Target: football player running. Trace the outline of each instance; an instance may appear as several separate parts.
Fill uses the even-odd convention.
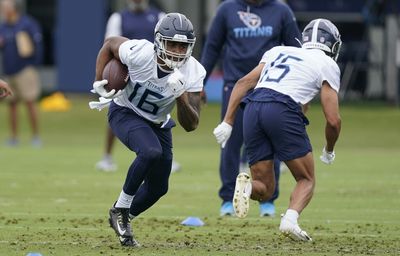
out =
[[[96,80],[93,85],[93,89],[101,96],[97,105],[92,102],[91,107],[102,108],[112,98],[108,114],[108,120],[113,132],[127,148],[136,153],[136,157],[129,168],[122,190],[117,200],[109,212],[109,222],[119,238],[122,246],[139,246],[132,233],[130,221],[153,205],[161,197],[167,193],[173,155],[172,150],[172,139],[171,128],[176,125],[170,116],[171,109],[177,104],[177,117],[181,126],[188,132],[195,130],[199,124],[200,106],[200,94],[202,90],[205,71],[202,65],[191,56],[193,47],[196,39],[192,24],[189,19],[182,14],[176,13],[168,13],[156,24],[154,44],[146,40],[129,40],[123,37],[111,37],[106,39],[98,54],[96,64]],[[129,83],[124,90],[117,92],[113,90],[106,92],[104,86],[108,82],[102,79],[102,74],[105,64],[112,58],[116,58],[128,67],[130,78]]]
[[[249,199],[260,201],[270,198],[274,190],[273,165],[273,157],[275,153],[286,164],[297,182],[291,195],[288,209],[282,217],[279,229],[286,236],[296,240],[307,241],[312,241],[311,237],[299,227],[298,220],[300,214],[310,201],[312,197],[315,185],[314,164],[311,145],[306,130],[307,120],[302,111],[302,107],[307,105],[320,92],[322,109],[326,119],[325,134],[326,142],[320,160],[327,164],[332,164],[335,158],[334,147],[339,135],[341,127],[341,119],[339,113],[338,93],[340,86],[340,71],[336,61],[340,50],[341,42],[339,31],[328,19],[317,19],[310,22],[305,28],[302,34],[302,48],[279,46],[273,48],[265,53],[258,66],[237,82],[233,90],[223,122],[214,129],[214,134],[219,144],[223,145],[229,138],[237,109],[241,103],[245,105],[244,110],[244,139],[248,154],[251,176],[245,173],[241,173],[237,176],[233,203],[237,216],[243,217],[247,215],[249,207]],[[250,94],[246,96],[247,91],[254,89]]]

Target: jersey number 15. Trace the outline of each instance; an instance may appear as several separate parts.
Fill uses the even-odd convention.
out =
[[[289,60],[302,61],[302,59],[291,55],[282,54],[282,52],[271,64],[268,68],[264,69],[265,71],[261,76],[259,82],[274,82],[278,83],[288,74],[290,70],[290,66],[286,63]],[[280,75],[276,77],[271,77],[269,73],[270,69],[280,69],[281,71]]]

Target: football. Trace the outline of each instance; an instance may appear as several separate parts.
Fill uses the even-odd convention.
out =
[[[102,75],[103,79],[106,79],[109,83],[103,87],[108,91],[112,91],[110,90],[115,89],[116,91],[123,90],[126,86],[127,84],[129,79],[128,68],[118,60],[113,58],[108,62],[104,68]]]

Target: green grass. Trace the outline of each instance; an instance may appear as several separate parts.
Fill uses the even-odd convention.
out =
[[[84,96],[70,97],[73,106],[71,111],[63,113],[41,113],[41,126],[44,148],[36,149],[31,147],[29,129],[25,116],[25,110],[21,108],[21,145],[16,148],[0,147],[0,256],[25,255],[29,252],[39,252],[44,255],[258,255],[400,255],[400,110],[383,106],[345,105],[341,110],[343,122],[341,137],[336,149],[337,158],[333,166],[325,166],[317,159],[324,143],[324,123],[321,109],[317,104],[313,105],[308,114],[311,124],[308,129],[315,152],[317,181],[315,196],[300,218],[301,225],[316,241],[308,244],[300,244],[281,238],[278,232],[279,218],[259,218],[256,202],[252,202],[249,216],[245,219],[219,217],[219,149],[211,133],[219,120],[219,105],[210,104],[203,108],[200,127],[194,133],[185,133],[181,127],[173,128],[175,158],[184,166],[182,171],[171,175],[169,193],[132,223],[135,233],[143,247],[139,249],[122,249],[107,222],[108,209],[119,194],[127,168],[135,156],[118,143],[114,154],[119,166],[119,171],[114,173],[104,173],[94,170],[94,164],[102,155],[105,131],[105,112],[90,111],[87,106],[88,98]],[[294,181],[288,172],[281,177],[281,194],[276,203],[278,214],[285,211]],[[5,141],[8,133],[5,104],[0,104],[0,139]],[[205,226],[196,228],[183,226],[179,223],[188,216],[198,216],[205,222]]]

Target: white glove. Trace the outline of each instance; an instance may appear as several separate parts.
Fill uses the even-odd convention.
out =
[[[118,90],[120,91],[116,92],[115,89],[110,90],[112,91],[107,92],[107,90],[103,87],[108,84],[108,80],[104,79],[100,81],[95,81],[93,84],[93,88],[91,91],[92,93],[96,93],[102,97],[106,98],[107,99],[111,99],[119,96],[122,94],[122,90]]]
[[[224,148],[226,144],[227,141],[231,135],[232,130],[232,126],[229,124],[225,122],[221,122],[214,130],[213,133],[217,141],[217,143],[221,144],[221,147]]]
[[[100,111],[104,108],[108,106],[112,100],[113,99],[107,99],[103,97],[99,97],[99,101],[93,101],[89,102],[89,105],[90,109],[96,109]]]
[[[174,71],[169,77],[167,81],[167,85],[173,94],[175,98],[177,98],[182,95],[185,91],[185,80],[183,75],[178,69],[174,69]]]
[[[320,160],[324,163],[329,165],[332,164],[335,158],[335,153],[334,151],[330,152],[326,151],[325,146],[322,151],[322,155],[320,156]]]

